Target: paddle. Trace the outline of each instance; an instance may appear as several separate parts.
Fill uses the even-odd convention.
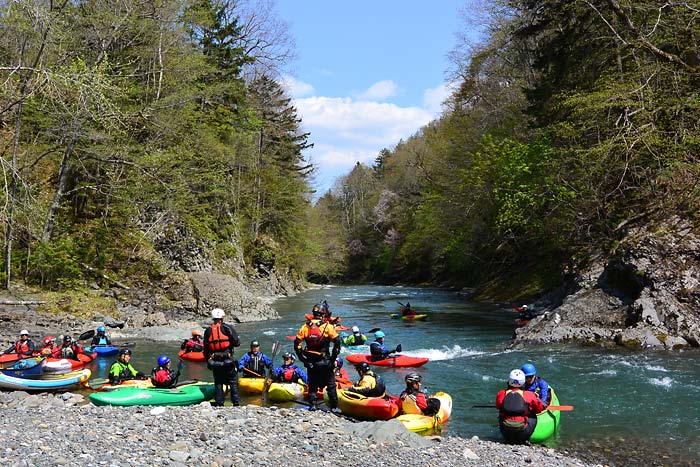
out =
[[[288,340],[292,340],[292,341],[296,339],[296,336],[294,335],[288,335],[284,337]]]
[[[261,375],[256,372],[253,371],[249,369],[244,367],[243,370],[260,378],[265,378],[265,376]]]
[[[80,341],[90,339],[95,336],[95,331],[91,329],[91,330],[86,331],[79,335],[77,340]]]
[[[574,407],[570,405],[551,405],[547,407],[546,406],[546,410],[565,411],[573,411]],[[494,405],[473,405],[472,408],[496,408],[496,406]]]
[[[372,334],[382,329],[380,328],[376,327],[378,328],[373,328],[367,331],[370,334]]]
[[[269,400],[268,396],[270,384],[272,383],[272,369],[269,369],[268,376],[265,380],[261,396],[262,401],[264,406],[268,406]],[[274,358],[280,350],[281,346],[279,341],[275,341],[272,345],[271,368],[273,367]]]

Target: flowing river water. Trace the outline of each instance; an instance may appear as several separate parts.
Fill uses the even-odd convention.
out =
[[[562,413],[560,430],[549,445],[579,453],[581,457],[618,466],[700,466],[700,353],[693,351],[678,352],[636,351],[560,344],[531,347],[524,350],[505,350],[514,331],[516,313],[509,307],[467,301],[457,293],[429,288],[363,285],[359,286],[334,286],[306,291],[294,297],[278,299],[273,305],[282,317],[278,320],[235,325],[243,343],[238,356],[245,352],[250,340],[258,339],[269,356],[272,341],[281,341],[284,351],[292,350],[292,341],[285,336],[295,334],[303,322],[303,313],[310,313],[314,303],[327,299],[334,316],[341,316],[345,325],[358,325],[364,332],[377,326],[385,332],[387,347],[402,343],[403,354],[430,358],[430,362],[417,370],[422,376],[429,392],[443,391],[453,395],[454,409],[445,431],[459,436],[499,440],[496,410],[471,406],[493,404],[496,392],[503,387],[509,371],[527,362],[533,363],[541,376],[556,388],[562,405],[573,405],[575,410]],[[160,353],[176,356],[180,341],[190,330],[172,329],[172,342],[136,342],[133,361],[137,369],[148,373]],[[378,368],[391,394],[398,394],[404,387],[403,377],[411,370]],[[388,314],[400,311],[400,304],[408,301],[418,313],[430,313],[426,321],[412,323],[391,319]],[[182,377],[212,380],[204,364],[186,363]],[[110,359],[101,359],[92,365],[96,377],[105,377]],[[345,364],[352,378],[357,377],[351,365]],[[274,364],[282,363],[278,356]]]

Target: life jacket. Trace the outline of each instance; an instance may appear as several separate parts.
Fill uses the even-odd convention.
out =
[[[346,341],[347,345],[353,345],[355,346],[364,344],[365,340],[362,339],[362,335],[360,334],[358,335],[354,334],[350,336],[349,336],[347,340]]]
[[[418,397],[411,391],[407,390],[399,395],[402,402],[402,410],[404,414],[414,414],[423,415],[423,411],[421,409],[417,404],[416,398]]]
[[[285,382],[292,382],[293,380],[296,369],[294,366],[289,366],[291,367],[283,368],[282,376]]]
[[[382,378],[370,370],[364,374],[361,380],[364,380],[367,376],[371,377],[374,381],[374,386],[369,388],[361,388],[358,392],[368,397],[381,397],[385,396],[386,388],[385,384]]]
[[[173,380],[173,372],[170,370],[162,367],[158,367],[153,369],[152,375],[152,379],[155,387],[169,387]]]
[[[75,358],[76,354],[74,349],[72,345],[67,347],[62,347],[61,350],[60,354],[61,358]]]
[[[523,396],[523,391],[520,389],[508,389],[501,405],[502,423],[503,427],[509,431],[522,431],[528,426],[528,419],[529,407]]]
[[[209,351],[213,352],[221,352],[229,349],[230,343],[229,336],[224,333],[222,329],[222,322],[218,322],[211,325],[210,328],[211,332],[207,343]]]
[[[29,341],[24,341],[20,340],[15,343],[15,353],[21,354],[27,354],[30,352],[29,345]]]
[[[309,329],[305,338],[305,342],[307,350],[319,351],[323,348],[325,339],[324,338],[324,333],[320,328],[317,320],[312,320],[307,323]]]
[[[198,341],[190,338],[185,341],[185,345],[183,349],[196,352],[201,352],[203,349],[202,341]]]
[[[264,374],[265,366],[262,357],[263,354],[259,351],[256,355],[249,351],[249,358],[244,367],[258,374]]]
[[[107,339],[105,335],[103,333],[102,335],[98,335],[99,340],[97,345],[103,346],[104,345],[108,345]]]

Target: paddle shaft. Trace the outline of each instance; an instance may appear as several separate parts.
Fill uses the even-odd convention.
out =
[[[546,408],[546,410],[565,411],[573,411],[574,407],[570,405],[551,405]],[[496,408],[496,406],[494,405],[473,405],[472,408]]]

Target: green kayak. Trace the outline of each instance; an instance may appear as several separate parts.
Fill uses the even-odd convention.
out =
[[[537,415],[537,424],[533,433],[530,438],[530,442],[535,443],[541,443],[552,437],[558,428],[560,423],[560,411],[556,410],[546,410]],[[550,386],[551,396],[551,405],[554,406],[560,405],[557,396],[552,388]]]
[[[214,384],[210,383],[197,382],[170,389],[129,387],[122,388],[107,392],[97,392],[90,395],[90,399],[93,404],[100,406],[106,405],[125,406],[182,406],[196,404],[213,399],[215,390]]]

